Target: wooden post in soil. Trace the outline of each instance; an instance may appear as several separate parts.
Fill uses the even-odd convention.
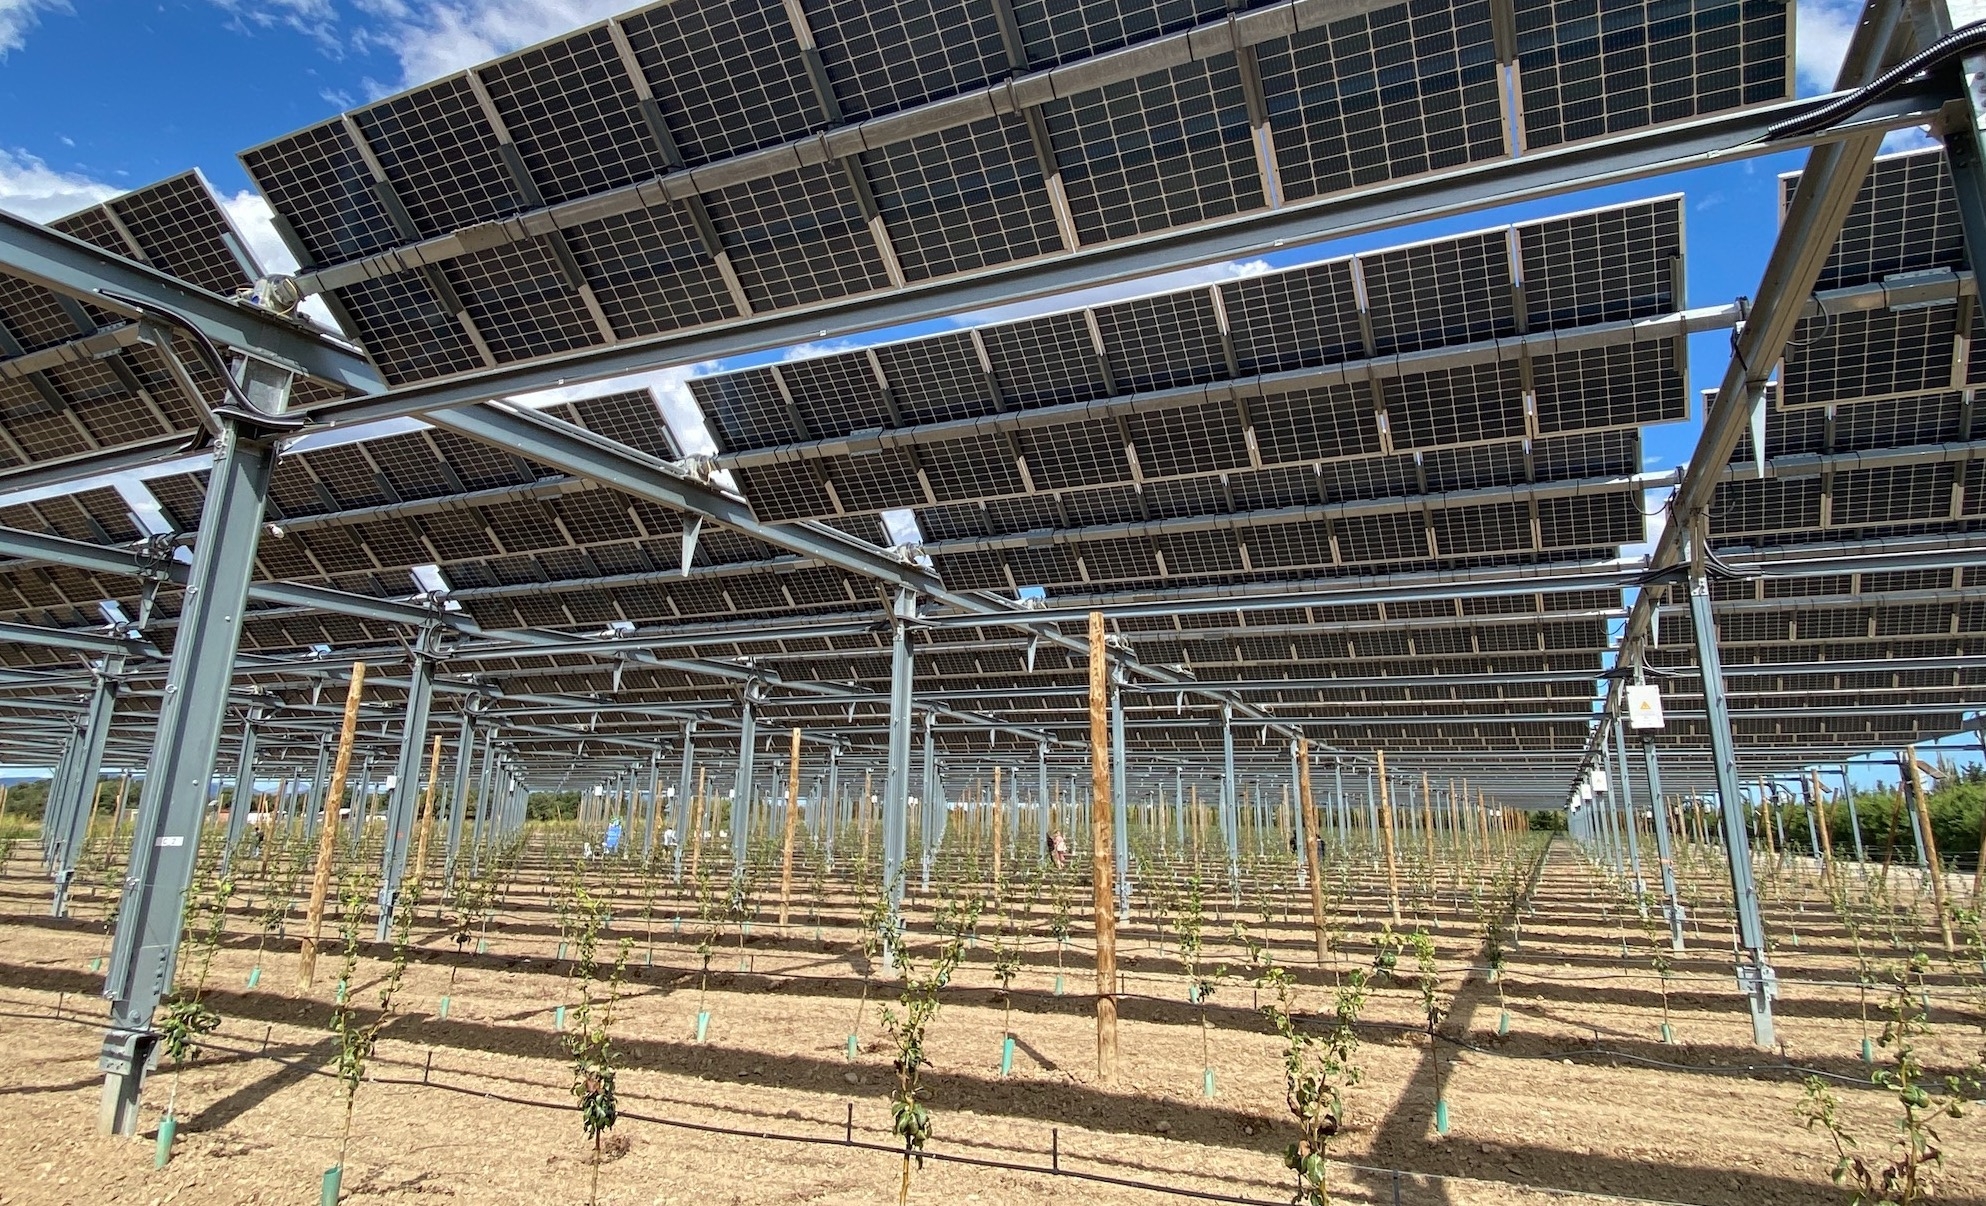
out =
[[[997,893],[1002,875],[1002,861],[1004,837],[1004,811],[1002,805],[1002,768],[996,765],[994,769],[992,805],[992,879]]]
[[[865,769],[861,799],[857,802],[861,818],[861,844],[863,859],[866,864],[870,854],[872,822],[871,816],[872,772]]]
[[[425,789],[423,793],[417,840],[414,881],[415,895],[419,895],[425,877],[426,857],[430,834],[442,746],[442,735],[438,732],[433,739]]]
[[[1831,838],[1820,779],[1817,770],[1809,770],[1815,824],[1821,846],[1821,856],[1824,873],[1831,873],[1833,866]]]
[[[705,794],[707,767],[699,766],[696,791],[691,804],[690,822],[691,836],[690,878],[693,884],[697,881],[702,842],[702,817]]]
[[[1435,829],[1436,819],[1432,803],[1431,790],[1428,774],[1424,771],[1421,777],[1421,792],[1422,816],[1424,831],[1424,853],[1430,879],[1430,891],[1432,891],[1432,878],[1436,855]]]
[[[128,770],[121,774],[118,793],[116,798],[111,829],[106,845],[106,852],[115,848],[117,834],[120,830],[127,803],[128,791],[132,778]]]
[[[1204,819],[1198,800],[1198,790],[1196,782],[1189,787],[1189,813],[1192,829],[1193,855],[1196,867],[1201,854],[1204,837]]]
[[[305,929],[301,944],[297,986],[306,990],[312,985],[326,899],[330,884],[339,833],[338,811],[345,787],[354,743],[365,671],[364,662],[354,662],[349,680],[336,756],[324,804],[326,815],[321,829]]]
[[[1321,860],[1319,821],[1312,790],[1310,748],[1309,739],[1299,738],[1299,791],[1301,796],[1303,861],[1308,870],[1309,889],[1317,956],[1320,966],[1328,955],[1328,948]]]
[[[791,730],[789,773],[783,843],[780,913],[780,925],[783,932],[788,926],[795,840],[799,817],[800,763],[802,730],[796,727]]]
[[[1926,798],[1922,788],[1919,765],[1913,745],[1905,748],[1902,760],[1907,792],[1916,814],[1923,841],[1925,863],[1929,873],[1942,941],[1948,954],[1955,951],[1954,935],[1947,903],[1945,879],[1933,832]]]
[[[1378,787],[1382,842],[1386,863],[1390,910],[1392,923],[1397,926],[1401,923],[1400,899],[1394,821],[1383,750],[1377,750],[1375,754],[1377,769],[1376,775]]]
[[[1103,613],[1092,611],[1088,619],[1089,663],[1089,701],[1092,767],[1091,827],[1092,831],[1093,898],[1096,942],[1097,1075],[1100,1082],[1110,1086],[1116,1082],[1118,1046],[1117,1039],[1114,874],[1109,738],[1107,718],[1108,675]]]

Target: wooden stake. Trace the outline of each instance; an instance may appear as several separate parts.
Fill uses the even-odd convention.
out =
[[[320,837],[304,934],[301,944],[297,983],[299,988],[308,989],[312,984],[326,898],[329,889],[339,831],[338,809],[345,787],[354,743],[365,671],[364,662],[354,662],[345,701],[337,752],[325,802],[326,814]]]
[[[1393,814],[1384,761],[1384,751],[1375,751],[1382,840],[1386,863],[1392,924],[1398,926],[1401,922],[1400,899]]]
[[[865,769],[861,799],[857,802],[861,817],[861,844],[864,862],[869,858],[871,841],[872,772]]]
[[[1812,790],[1812,805],[1815,815],[1815,823],[1819,836],[1824,871],[1831,871],[1833,866],[1831,839],[1820,779],[1817,771],[1811,769],[1809,773]]]
[[[690,877],[693,883],[697,880],[702,841],[702,814],[704,801],[707,767],[698,766],[696,793],[692,802],[690,815],[691,841]]]
[[[414,882],[417,895],[424,880],[427,851],[442,748],[442,735],[438,733],[434,736],[420,816],[416,853]]]
[[[1302,808],[1304,862],[1309,870],[1309,888],[1317,955],[1320,966],[1327,956],[1328,948],[1320,850],[1320,832],[1311,779],[1310,744],[1307,738],[1299,738],[1299,788]]]
[[[127,802],[128,790],[132,777],[128,770],[121,774],[120,781],[109,838],[106,845],[106,851],[114,849],[117,835],[120,829]]]
[[[795,840],[799,817],[800,763],[802,730],[796,727],[791,730],[789,776],[783,842],[780,917],[780,925],[783,931],[788,924]]]
[[[1422,815],[1424,826],[1424,838],[1425,856],[1430,879],[1430,891],[1432,894],[1432,878],[1436,855],[1435,832],[1435,814],[1433,808],[1428,774],[1424,770],[1421,780]]]
[[[996,765],[994,769],[992,807],[992,876],[996,891],[1001,881],[1004,834],[1004,811],[1002,807],[1002,768]]]
[[[1089,656],[1089,698],[1092,768],[1092,833],[1093,895],[1096,941],[1097,1077],[1103,1085],[1116,1083],[1118,1050],[1117,1035],[1114,875],[1109,737],[1106,715],[1108,676],[1104,620],[1101,612],[1090,612],[1088,620]]]
[[[1944,876],[1932,828],[1928,805],[1920,778],[1919,763],[1912,746],[1905,748],[1904,757],[1907,791],[1918,818],[1924,849],[1925,862],[1930,875],[1941,936],[1947,953],[1955,952],[1955,941],[1947,902]]]

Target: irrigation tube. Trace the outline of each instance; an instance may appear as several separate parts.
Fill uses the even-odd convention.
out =
[[[1051,1165],[1042,1166],[935,1151],[923,1151],[922,1159],[1000,1170],[1072,1179],[1237,1206],[1287,1206],[1283,1200],[1258,1199],[1063,1168],[1060,1163],[1059,1128],[1051,1127]],[[1701,1206],[1672,1200],[1642,1198],[1509,1181],[1406,1170],[1331,1160],[1332,1166],[1391,1178],[1396,1191],[1402,1177],[1435,1182],[1454,1182],[1532,1192],[1549,1196],[1645,1206]],[[843,1137],[799,1135],[669,1119],[622,1110],[618,1117],[661,1126],[732,1137],[869,1151],[902,1157],[902,1147],[853,1139],[853,1102],[847,1102],[849,1113]],[[1669,1064],[1620,1052],[1589,1050],[1556,1055],[1520,1056],[1480,1047],[1440,1035],[1441,1042],[1485,1056],[1526,1060],[1554,1060],[1576,1056],[1607,1056],[1679,1071],[1742,1074],[1754,1071],[1788,1071],[1820,1076],[1851,1085],[1867,1085],[1864,1081],[1791,1064],[1726,1067]],[[371,1077],[369,1083],[433,1089],[530,1108],[569,1112],[573,1107],[431,1080],[432,1047],[421,1078]],[[269,1061],[290,1069],[302,1068],[311,1076],[332,1076],[322,1066],[221,1043],[205,1043],[204,1049]],[[101,1018],[62,1017],[59,1012],[53,1016],[0,1012],[0,1016],[66,1021],[82,1025],[100,1024]]]

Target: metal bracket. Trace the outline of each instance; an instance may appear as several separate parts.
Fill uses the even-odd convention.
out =
[[[1748,996],[1761,995],[1761,984],[1764,999],[1770,1001],[1778,998],[1778,983],[1776,973],[1770,965],[1762,963],[1755,965],[1741,964],[1736,968],[1735,977],[1740,991]]]

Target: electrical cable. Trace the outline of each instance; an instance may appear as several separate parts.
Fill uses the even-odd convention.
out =
[[[1875,80],[1809,112],[1770,126],[1761,140],[1768,142],[1803,136],[1823,130],[1875,103],[1888,98],[1917,77],[1969,52],[1986,48],[1986,20],[1961,27],[1881,74]]]

